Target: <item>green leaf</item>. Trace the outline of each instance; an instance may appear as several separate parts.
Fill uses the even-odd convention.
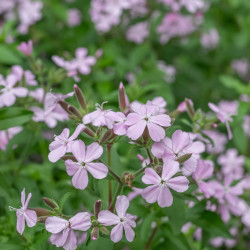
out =
[[[64,204],[71,194],[72,193],[68,192],[66,193],[65,193],[60,201],[60,211],[64,210],[63,209]]]
[[[149,237],[152,232],[152,227],[151,229],[152,222],[156,220],[156,218],[155,214],[152,213],[150,214],[146,217],[145,218],[142,223],[140,232],[141,236],[141,239],[145,242],[147,242]]]
[[[10,47],[3,44],[0,44],[0,63],[10,65],[16,64],[20,64],[21,62],[21,60],[17,53],[14,52]]]
[[[4,108],[0,110],[0,130],[5,130],[12,127],[22,125],[30,120],[31,120],[32,116],[33,116],[33,112],[30,111],[25,109],[14,107],[10,108]]]

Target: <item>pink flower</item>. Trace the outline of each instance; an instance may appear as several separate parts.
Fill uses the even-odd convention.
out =
[[[247,59],[245,58],[241,59],[236,59],[232,61],[231,66],[232,70],[237,73],[240,77],[244,78],[248,75],[249,67],[249,63]]]
[[[91,223],[90,214],[86,212],[80,212],[68,220],[70,221],[55,216],[49,217],[47,219],[45,223],[45,227],[48,232],[52,233],[50,240],[52,244],[57,246],[58,247],[62,247],[66,250],[73,250],[77,248],[77,238],[75,234],[74,230],[86,231],[91,227]]]
[[[33,42],[30,40],[26,43],[27,42],[23,42],[17,47],[19,51],[20,51],[27,56],[30,56],[32,54],[33,48]]]
[[[11,140],[14,136],[14,135],[18,134],[21,130],[22,132],[22,127],[14,127],[10,128],[6,130],[0,131],[0,149],[2,150],[6,150],[6,147],[10,139]]]
[[[250,115],[246,115],[244,118],[244,120],[242,126],[244,131],[246,135],[246,136],[250,138]]]
[[[81,13],[78,9],[74,8],[70,9],[69,9],[67,14],[68,16],[68,18],[67,23],[69,27],[73,27],[78,26],[81,22]]]
[[[210,49],[214,49],[218,46],[219,40],[219,35],[217,30],[213,28],[214,29],[209,30],[209,32],[207,33],[203,33],[201,37],[201,43],[203,48]]]
[[[111,239],[113,242],[117,242],[121,240],[122,238],[123,233],[123,229],[125,230],[125,234],[128,241],[131,242],[133,241],[135,235],[134,232],[131,227],[135,227],[136,226],[135,219],[136,217],[130,214],[126,213],[127,210],[129,206],[129,201],[127,197],[123,195],[117,197],[117,200],[115,205],[116,209],[117,215],[114,214],[107,210],[104,210],[99,213],[98,218],[98,222],[105,226],[108,226],[117,225],[112,229],[111,234]]]
[[[168,65],[163,61],[158,61],[157,65],[158,69],[164,73],[165,75],[164,79],[165,79],[166,82],[171,84],[172,83],[174,82],[176,73],[176,68],[172,65]]]
[[[214,166],[212,161],[199,159],[198,160],[197,168],[193,174],[193,179],[197,182],[198,186],[202,192],[203,192],[206,197],[207,198],[208,198],[212,195],[214,190],[212,189],[208,183],[204,182],[204,180],[209,178],[212,177],[214,169]]]
[[[166,113],[166,109],[167,103],[164,99],[165,98],[158,96],[160,97],[156,97],[151,101],[147,101],[147,103],[145,104],[149,105],[153,105],[157,107],[159,113],[162,114]]]
[[[36,225],[37,220],[37,216],[35,211],[30,210],[27,208],[32,195],[33,194],[29,193],[26,202],[25,199],[25,188],[24,188],[21,193],[21,199],[22,207],[18,209],[11,207],[9,207],[10,211],[16,211],[17,221],[17,223],[16,228],[20,235],[22,235],[23,232],[25,227],[25,220],[28,226],[28,227],[32,227]]]
[[[231,228],[230,231],[231,235],[235,237],[233,239],[229,239],[221,237],[212,238],[210,241],[210,244],[217,248],[221,248],[224,243],[227,248],[233,248],[237,243],[237,228]]]
[[[0,107],[7,106],[11,106],[16,102],[16,98],[19,97],[26,97],[28,93],[28,91],[26,88],[22,87],[15,87],[17,80],[16,76],[9,74],[6,78],[6,80],[2,79],[0,79],[0,87],[2,84],[3,88],[0,89]]]
[[[125,123],[128,126],[127,135],[130,139],[135,140],[142,136],[143,132],[147,129],[151,138],[155,141],[159,141],[165,137],[165,131],[163,127],[167,127],[171,126],[171,119],[168,115],[159,113],[159,108],[158,108],[154,105],[146,104],[146,105],[136,102],[135,102],[131,104],[131,108],[134,112],[128,114],[127,119]]]
[[[65,128],[60,135],[56,136],[55,137],[54,141],[49,145],[50,152],[48,156],[48,157],[51,162],[55,162],[57,161],[68,152],[71,152],[71,148],[74,141],[83,130],[84,130],[85,126],[83,124],[79,124],[81,125],[78,125],[74,133],[69,138],[69,134],[70,132],[68,128]]]
[[[86,147],[83,141],[77,139],[72,145],[71,149],[72,153],[78,162],[74,162],[71,160],[66,160],[65,164],[68,175],[73,176],[72,181],[74,187],[82,190],[86,188],[88,184],[88,171],[95,179],[102,179],[106,177],[108,173],[108,168],[102,163],[96,162],[92,162],[95,160],[100,158],[103,152],[103,148],[99,144],[95,142]]]
[[[113,127],[114,122],[113,117],[114,119],[113,113],[115,113],[109,110],[104,110],[103,107],[104,102],[102,105],[96,104],[96,110],[90,113],[85,115],[82,120],[84,124],[87,124],[92,123],[95,127],[105,126],[110,129],[114,128]]]
[[[229,149],[228,149],[225,155],[220,155],[218,158],[218,163],[223,166],[221,170],[224,175],[232,175],[232,178],[235,179],[239,179],[243,177],[244,171],[243,166],[245,161],[245,157],[243,156],[238,156],[238,153],[236,149],[233,148]]]
[[[238,103],[237,101],[231,102],[225,101],[221,101],[217,107],[214,103],[209,103],[208,105],[212,111],[213,110],[216,113],[218,118],[221,122],[226,124],[227,129],[228,133],[228,138],[231,139],[232,139],[232,133],[228,122],[230,122],[232,121],[232,117],[230,116],[237,115],[238,109]]]
[[[17,80],[18,81],[22,81],[23,77],[25,82],[25,83],[31,86],[35,86],[37,85],[37,81],[35,79],[35,75],[33,75],[31,71],[27,70],[24,71],[22,67],[18,65],[16,65],[12,67],[12,69],[11,74],[16,76]]]
[[[114,133],[118,135],[126,135],[127,131],[127,125],[125,125],[126,117],[122,112],[116,112],[110,111],[107,115],[108,118],[111,119],[112,122],[114,122],[113,127]]]
[[[149,26],[147,22],[141,22],[131,26],[130,27],[127,31],[126,36],[127,40],[130,41],[135,42],[137,44],[141,44],[149,35]]]
[[[177,192],[185,192],[188,188],[189,180],[184,176],[179,176],[172,178],[172,177],[179,172],[179,163],[169,159],[169,160],[165,161],[162,170],[162,176],[160,177],[152,168],[148,168],[145,170],[145,174],[142,178],[142,181],[146,184],[150,184],[150,186],[146,187],[142,193],[142,197],[149,203],[153,203],[157,201],[160,207],[168,207],[172,205],[173,201],[173,197],[169,189],[173,189]]]
[[[195,170],[197,165],[197,161],[199,157],[199,154],[205,151],[205,147],[203,143],[198,141],[193,142],[194,136],[190,133],[184,132],[180,130],[176,130],[173,134],[171,139],[167,137],[161,141],[159,142],[154,143],[152,147],[152,152],[154,156],[158,158],[162,158],[164,160],[170,158],[174,160],[175,160],[182,156],[186,154],[192,154],[191,158],[187,161],[185,162],[184,167],[182,170],[185,175],[189,175],[193,173]]]
[[[187,108],[186,101],[181,102],[178,106],[177,109],[177,110],[182,113],[182,112],[186,112],[187,110]],[[193,108],[194,105],[192,100],[191,99],[187,99],[191,107],[192,106]]]

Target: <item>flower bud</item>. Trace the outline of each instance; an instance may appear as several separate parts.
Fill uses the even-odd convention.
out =
[[[67,105],[69,106],[67,107],[70,112],[74,115],[81,119],[82,119],[82,115],[79,111],[78,109],[71,105]]]
[[[180,157],[175,161],[178,161],[180,163],[182,163],[188,160],[192,155],[192,153],[188,153],[190,154],[186,154]]]
[[[79,87],[75,84],[74,83],[74,88],[75,94],[80,105],[83,110],[86,110],[87,107],[85,99],[83,94]]]
[[[192,101],[189,99],[185,98],[185,102],[187,111],[190,117],[193,118],[195,114],[195,110],[194,110]]]
[[[132,184],[133,180],[135,177],[135,176],[128,172],[124,173],[124,182],[131,188],[132,188]]]
[[[95,135],[92,131],[91,129],[90,131],[90,129],[86,127],[83,131],[85,133],[89,136],[93,138],[95,137]]]
[[[119,102],[120,110],[123,111],[129,106],[129,101],[127,96],[122,82],[120,82],[119,89]]]
[[[70,116],[71,114],[71,113],[68,109],[69,104],[66,102],[62,100],[59,100],[58,103]]]
[[[33,43],[30,39],[26,44],[26,42],[22,42],[17,48],[17,49],[27,56],[30,56],[32,54],[33,48]]]
[[[49,216],[40,216],[42,217],[38,217],[37,220],[37,221],[41,223],[45,223],[45,222]]]
[[[58,204],[56,202],[49,198],[45,197],[43,197],[43,199],[44,203],[53,209],[55,209],[59,208]]]
[[[105,235],[109,235],[110,234],[109,230],[105,227],[101,226],[99,229],[101,230],[99,231]]]
[[[76,158],[72,155],[64,155],[64,156],[60,158],[65,161],[67,160],[71,160],[75,162],[77,162]]]
[[[92,229],[91,234],[91,239],[93,240],[97,240],[99,236],[99,228],[100,227],[96,226]]]
[[[162,166],[158,165],[156,167],[155,165],[155,170],[157,173],[158,174],[161,176],[162,172]]]
[[[97,200],[94,207],[94,214],[97,219],[98,217],[98,215],[101,209],[101,200]]]
[[[44,216],[49,216],[51,213],[51,211],[47,209],[41,208],[29,208],[27,209],[32,210],[36,212],[37,216],[37,217]]]
[[[100,144],[102,144],[107,141],[108,141],[108,138],[109,140],[112,134],[112,130],[107,130],[103,135],[100,141]]]

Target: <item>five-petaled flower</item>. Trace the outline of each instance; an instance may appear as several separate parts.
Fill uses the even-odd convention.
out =
[[[99,213],[98,218],[98,222],[105,226],[109,226],[116,225],[111,231],[111,239],[113,242],[117,242],[121,240],[122,238],[123,233],[123,229],[125,230],[125,234],[127,239],[129,242],[133,241],[135,234],[131,227],[135,227],[136,225],[135,220],[136,218],[137,217],[127,213],[127,210],[129,206],[129,200],[126,196],[122,195],[117,197],[117,200],[115,205],[116,209],[117,215],[107,210],[104,210]]]
[[[68,175],[73,176],[72,181],[74,187],[82,190],[86,188],[88,184],[88,171],[95,179],[102,179],[106,177],[108,173],[108,168],[103,163],[97,162],[92,162],[102,156],[103,150],[102,146],[95,142],[86,147],[83,141],[78,140],[73,143],[71,148],[72,154],[76,158],[77,162],[70,160],[66,160],[65,164]]]
[[[45,227],[48,232],[52,233],[51,237],[50,238],[51,243],[57,246],[58,247],[62,247],[66,250],[73,250],[77,248],[77,238],[75,234],[74,230],[87,231],[91,226],[90,214],[86,212],[82,212],[77,214],[68,220],[54,216],[50,217],[48,217],[45,223]]]
[[[17,221],[17,223],[16,228],[21,236],[25,228],[25,220],[28,226],[28,227],[32,227],[36,225],[37,220],[37,216],[35,211],[30,210],[27,208],[32,195],[33,194],[29,193],[26,202],[25,199],[25,188],[24,188],[21,193],[21,199],[22,207],[18,209],[11,207],[8,208],[12,211],[16,211]]]
[[[185,192],[188,188],[189,180],[184,176],[172,177],[179,172],[179,163],[170,159],[169,160],[165,161],[162,169],[162,173],[161,177],[151,168],[145,169],[145,174],[142,178],[142,180],[145,184],[149,184],[151,186],[146,187],[142,193],[142,197],[149,203],[153,203],[157,201],[160,207],[168,207],[172,205],[173,201],[173,197],[169,189],[173,189],[177,192]]]

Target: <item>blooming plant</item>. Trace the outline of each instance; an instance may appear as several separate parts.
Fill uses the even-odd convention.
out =
[[[146,0],[1,0],[0,5],[0,225],[0,249],[144,249],[211,250],[220,248],[249,249],[250,215],[249,191],[250,187],[250,103],[248,46],[250,42],[249,35],[249,19],[243,15],[250,12],[249,1],[161,0],[154,1]]]

